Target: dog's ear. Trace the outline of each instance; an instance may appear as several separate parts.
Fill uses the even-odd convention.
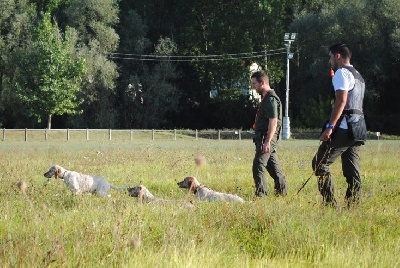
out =
[[[141,187],[138,192],[137,199],[138,203],[143,203],[144,194],[142,190],[141,192]]]
[[[55,166],[56,171],[55,172],[55,178],[60,177],[61,177],[61,168],[57,166]]]
[[[196,181],[198,180],[194,177],[192,176],[190,177],[189,178],[189,183],[191,184],[195,184],[195,180]]]
[[[194,191],[195,184],[194,183],[193,177],[188,177],[188,185],[189,191]]]

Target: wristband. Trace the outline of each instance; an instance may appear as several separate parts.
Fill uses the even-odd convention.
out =
[[[334,129],[335,127],[336,126],[332,125],[328,122],[325,127],[328,129]]]

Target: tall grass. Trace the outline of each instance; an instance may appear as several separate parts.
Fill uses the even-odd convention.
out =
[[[282,141],[278,153],[289,184],[289,195],[282,199],[269,195],[263,199],[254,199],[251,169],[254,150],[251,141],[215,141],[209,140],[187,141],[135,141],[122,142],[106,141],[26,142],[4,141],[0,143],[0,262],[3,267],[97,267],[101,266],[128,267],[398,267],[400,247],[399,209],[400,199],[399,169],[400,141],[370,141],[361,150],[361,162],[364,186],[361,205],[347,209],[343,200],[347,185],[341,173],[340,161],[332,166],[340,209],[336,210],[322,206],[314,177],[299,194],[295,194],[304,181],[312,174],[310,162],[318,146],[318,141]],[[53,164],[84,173],[101,175],[117,186],[143,184],[157,197],[180,200],[187,198],[195,203],[195,209],[189,209],[180,205],[179,201],[171,204],[140,204],[125,192],[111,191],[111,199],[87,195],[73,196],[60,180],[43,178],[43,174]],[[238,194],[248,202],[242,204],[199,202],[175,184],[188,175],[195,175],[204,184],[216,190]],[[203,155],[207,162],[202,166],[195,166],[194,158]],[[27,184],[26,192],[21,191],[16,184],[23,179]],[[273,190],[273,181],[269,178],[268,189]]]

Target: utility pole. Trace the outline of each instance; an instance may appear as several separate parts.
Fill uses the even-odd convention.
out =
[[[285,140],[289,139],[291,134],[290,129],[290,119],[288,114],[289,108],[289,61],[293,58],[293,54],[290,50],[291,44],[295,40],[297,33],[285,33],[284,37],[285,45],[287,50],[286,61],[286,90],[285,109],[283,121],[283,126],[282,139]]]

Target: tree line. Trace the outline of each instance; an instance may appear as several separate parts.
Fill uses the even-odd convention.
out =
[[[285,104],[286,49],[283,37],[285,32],[294,32],[298,35],[291,47],[294,57],[290,61],[290,84],[289,113],[292,128],[318,128],[328,119],[333,96],[328,59],[328,46],[341,42],[349,44],[353,52],[352,63],[364,77],[367,86],[364,107],[369,130],[400,135],[400,111],[397,107],[400,100],[399,88],[400,78],[400,2],[396,0],[363,0],[327,2],[323,0],[240,0],[193,1],[163,0],[0,0],[0,128],[119,128],[123,129],[168,128],[216,129],[231,128],[249,129],[253,122],[258,101],[245,93],[250,87],[250,65],[255,64],[269,73],[272,85]]]

